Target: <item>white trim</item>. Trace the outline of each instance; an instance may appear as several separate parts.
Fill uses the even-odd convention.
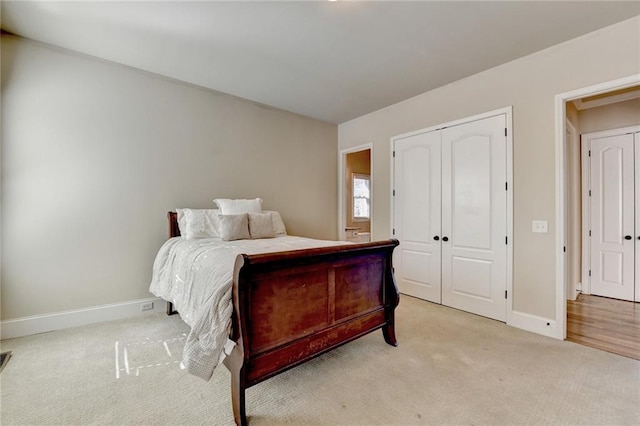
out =
[[[507,246],[506,284],[507,288],[506,324],[514,327],[513,294],[513,249],[514,245],[513,226],[513,190],[514,192],[513,178],[513,107],[509,106],[501,110],[506,116],[507,135],[506,144],[506,177],[508,184],[506,207],[506,231],[509,243]]]
[[[581,157],[581,182],[582,194],[581,198],[582,224],[581,252],[582,268],[582,282],[581,289],[583,294],[590,294],[590,278],[589,274],[590,266],[590,242],[589,238],[590,210],[590,205],[588,201],[588,193],[590,185],[590,164],[588,151],[590,150],[590,141],[586,141],[581,135],[580,139]]]
[[[393,155],[394,147],[396,140],[449,127],[481,120],[500,115],[505,115],[507,131],[506,144],[506,176],[508,187],[506,205],[506,228],[507,237],[509,242],[507,246],[506,285],[507,294],[506,311],[506,324],[519,327],[513,323],[513,233],[513,117],[513,106],[506,107],[486,112],[406,133],[394,136],[390,138],[390,157],[391,161],[390,174],[391,189],[390,204],[390,216],[389,233],[393,238],[394,216],[394,202],[393,191],[395,188],[395,176],[394,172],[395,164],[395,159]]]
[[[582,156],[580,136],[577,128],[567,117],[565,119],[566,133],[572,136],[570,141],[565,141],[564,151],[566,159],[569,149],[575,149],[574,147],[577,143],[577,148]],[[571,284],[571,288],[568,288],[566,296],[567,300],[576,300],[578,289],[577,284]],[[565,230],[566,232],[565,239],[567,246],[572,248],[572,250],[581,250],[581,247],[574,247],[574,241],[569,242],[568,225]],[[570,268],[573,272],[573,265],[567,264],[567,269],[565,274],[568,274]],[[573,252],[568,250],[564,253],[567,259],[571,253],[573,257]],[[566,168],[565,170],[565,184],[568,185],[574,183],[566,180]],[[569,207],[569,203],[566,199],[565,207],[568,212]],[[571,177],[575,180],[575,175]],[[565,191],[567,191],[567,187],[565,187]],[[581,229],[579,233],[583,233]],[[580,252],[580,256],[582,256],[582,252]],[[582,160],[580,160],[581,164]],[[582,182],[581,178],[580,182]]]
[[[80,326],[130,317],[138,315],[165,311],[165,302],[159,298],[147,298],[117,303],[60,312],[0,321],[0,339],[6,339],[19,337]],[[153,302],[153,310],[141,312],[141,304]]]
[[[564,201],[566,197],[564,186],[565,160],[564,155],[566,111],[566,102],[583,97],[595,95],[625,88],[640,84],[640,74],[635,74],[630,76],[611,81],[605,82],[555,95],[555,144],[556,166],[556,284],[556,320],[557,326],[553,337],[560,339],[566,339],[566,282],[564,278],[565,257],[563,249],[564,245],[564,233],[566,226],[566,214],[564,210]]]
[[[374,170],[373,166],[374,154],[373,143],[368,143],[340,150],[338,154],[338,164],[339,162],[338,172],[338,240],[347,240],[345,226],[347,221],[346,216],[347,212],[344,197],[345,199],[346,173],[346,155],[352,153],[368,150],[370,150],[370,208],[370,240],[374,242],[373,226],[374,210]]]
[[[540,334],[550,337],[554,337],[557,333],[556,328],[556,321],[530,314],[518,311],[512,311],[509,325],[515,327],[528,331]]]

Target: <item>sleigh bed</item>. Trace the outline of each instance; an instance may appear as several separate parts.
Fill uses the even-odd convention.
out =
[[[392,269],[392,252],[398,244],[397,239],[359,244],[335,243],[330,246],[255,254],[238,254],[233,265],[232,284],[232,312],[229,339],[236,344],[228,350],[223,362],[230,372],[233,412],[237,424],[246,426],[245,389],[368,333],[381,329],[385,341],[392,346],[397,345],[394,327],[394,311],[400,300]],[[168,212],[170,237],[180,236],[176,213]],[[174,313],[172,300],[168,300],[168,313]]]

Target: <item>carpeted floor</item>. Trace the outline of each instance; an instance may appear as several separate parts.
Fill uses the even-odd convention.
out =
[[[404,296],[397,312],[398,348],[387,346],[378,331],[247,390],[247,408],[250,425],[282,424],[367,425],[371,424],[490,425],[546,424],[605,425],[640,425],[640,361],[522,331],[491,320]],[[182,342],[188,329],[177,316],[153,315],[2,341],[1,351],[13,351],[11,360],[1,374],[1,425],[161,425],[233,424],[229,390],[229,373],[221,365],[209,383],[188,375],[179,366]]]

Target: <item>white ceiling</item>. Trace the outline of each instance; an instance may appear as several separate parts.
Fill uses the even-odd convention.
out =
[[[208,2],[113,2],[2,1],[2,29],[21,36],[73,50],[333,123],[341,123],[489,68],[640,14],[640,1],[615,2],[607,1],[530,2],[510,1],[428,2],[370,1]]]

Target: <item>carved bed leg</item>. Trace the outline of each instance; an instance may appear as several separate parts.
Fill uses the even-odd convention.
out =
[[[231,391],[233,412],[235,421],[238,426],[247,426],[245,399],[245,387],[241,375],[238,371],[231,372]]]
[[[239,345],[236,345],[232,351],[231,354],[226,357],[223,362],[229,371],[231,376],[231,393],[232,405],[235,423],[239,426],[245,426],[248,424],[246,414],[245,401],[246,381],[244,365],[243,351]]]
[[[394,347],[398,346],[397,339],[396,340],[394,321],[393,314],[391,314],[391,319],[387,321],[386,325],[382,327],[383,337],[384,335],[385,342]]]
[[[166,314],[170,316],[170,315],[174,315],[178,313],[178,311],[174,309],[173,303],[167,301],[166,304]]]

